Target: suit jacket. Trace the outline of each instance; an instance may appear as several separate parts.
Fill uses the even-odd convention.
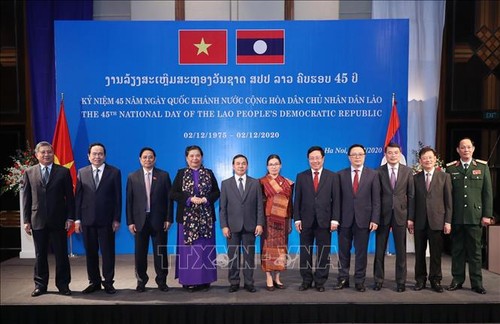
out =
[[[315,218],[319,228],[330,228],[330,222],[333,220],[339,221],[339,199],[338,180],[335,173],[329,170],[323,168],[319,181],[318,191],[314,192],[313,177],[311,169],[306,170],[298,174],[296,178],[293,213],[294,211],[294,221],[301,221],[303,228],[312,228]]]
[[[182,188],[183,176],[186,168],[182,168],[184,169],[179,169],[174,180],[173,185],[171,191],[171,199],[177,202],[176,219],[176,223],[183,223],[184,210],[187,201],[191,194],[187,192],[183,192]],[[206,197],[209,203],[212,210],[213,220],[215,224],[216,218],[214,203],[219,199],[220,195],[220,191],[218,186],[217,181],[211,169],[204,169],[210,173],[212,190]],[[200,198],[204,198],[201,195]]]
[[[243,197],[239,193],[234,176],[223,181],[221,185],[221,193],[219,206],[220,228],[228,227],[233,232],[240,232],[244,230],[248,232],[254,232],[257,225],[265,226],[265,222],[262,192],[259,180],[247,176],[246,179],[245,191]]]
[[[122,200],[121,174],[120,170],[106,163],[97,190],[95,188],[91,164],[78,170],[78,178],[76,190],[76,220],[80,220],[83,226],[111,226],[114,221],[120,222],[121,218]]]
[[[390,181],[390,173],[386,163],[378,168],[381,188],[381,213],[380,224],[388,226],[390,223],[393,212],[396,223],[400,226],[406,226],[406,223],[409,218],[409,215],[413,215],[414,211],[414,193],[415,191],[413,179],[412,169],[406,166],[400,164],[398,168],[396,185],[393,191]]]
[[[171,187],[171,181],[168,172],[162,170],[157,168],[153,168],[151,176],[150,205],[150,210],[149,217],[152,226],[155,231],[163,231],[164,222],[173,222],[173,203],[169,195]],[[146,221],[146,215],[147,199],[144,175],[144,170],[141,166],[141,168],[130,174],[127,179],[126,190],[126,209],[127,225],[135,224],[138,231],[141,231]]]
[[[431,180],[429,192],[427,191],[425,181],[425,171],[420,172],[414,176],[415,194],[415,214],[413,219],[415,230],[424,230],[427,218],[430,230],[443,230],[444,224],[449,222],[451,225],[452,213],[452,192],[450,175],[435,169]]]
[[[359,228],[369,228],[370,222],[379,224],[380,220],[381,205],[380,186],[380,182],[378,172],[365,166],[362,171],[359,181],[358,190],[356,194],[353,193],[353,189],[351,177],[351,167],[342,170],[338,173],[340,185],[340,193],[341,209],[340,226],[346,228],[350,228],[355,221]]]
[[[490,218],[493,216],[493,201],[492,182],[488,165],[485,161],[477,160],[473,159],[466,171],[459,160],[447,164],[446,172],[451,174],[453,202],[453,224],[469,224],[480,225],[482,216]]]
[[[23,219],[24,223],[30,223],[33,230],[40,230],[48,227],[54,229],[64,229],[66,221],[69,219],[74,220],[74,214],[75,202],[73,190],[72,180],[69,169],[53,163],[48,183],[43,185],[40,164],[38,164],[27,169],[23,176],[23,194],[22,198],[23,210]]]

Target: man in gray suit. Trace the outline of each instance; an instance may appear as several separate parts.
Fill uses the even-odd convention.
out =
[[[307,156],[310,168],[298,174],[296,180],[294,202],[294,214],[295,228],[300,234],[300,273],[303,281],[298,291],[304,291],[312,287],[313,282],[317,291],[324,292],[324,285],[328,278],[330,265],[331,232],[337,229],[339,221],[338,184],[336,174],[324,168],[324,151],[322,147],[313,146],[308,149]],[[314,241],[316,241],[317,255],[316,267],[314,275],[312,269],[312,252]]]
[[[221,185],[220,208],[220,225],[224,235],[227,239],[228,248],[229,268],[228,277],[230,285],[229,292],[235,292],[239,289],[240,283],[240,254],[243,253],[244,265],[243,269],[244,283],[244,287],[247,291],[252,293],[256,291],[254,284],[253,274],[255,266],[255,239],[263,233],[263,228],[265,220],[263,212],[263,202],[262,191],[259,180],[250,177],[246,174],[248,166],[248,160],[244,155],[238,154],[233,159],[232,163],[234,172],[234,176],[223,181]]]
[[[411,233],[415,233],[415,276],[416,282],[414,290],[418,291],[426,288],[426,280],[429,279],[432,289],[439,293],[444,292],[441,283],[442,278],[441,263],[441,257],[443,245],[443,239],[442,234],[449,234],[451,230],[452,206],[452,191],[450,175],[440,170],[436,169],[437,154],[431,147],[423,147],[419,153],[419,158],[423,171],[414,176],[415,194],[415,213],[413,217],[410,214],[410,221],[407,223]],[[430,254],[430,267],[428,276],[427,277],[426,256],[427,241],[429,242]]]
[[[55,277],[56,285],[62,295],[72,295],[69,286],[71,276],[67,245],[67,232],[74,218],[74,208],[75,204],[72,181],[69,170],[62,166],[54,164],[54,151],[52,145],[47,142],[39,142],[35,148],[35,155],[40,163],[27,169],[23,176],[23,194],[22,198],[23,210],[24,229],[28,235],[33,235],[36,256],[34,272],[35,289],[31,294],[32,298],[46,293],[49,279],[49,269],[48,260],[49,242],[51,242],[56,262],[56,273]]]
[[[76,211],[75,232],[83,234],[86,256],[88,277],[90,284],[82,293],[86,294],[101,290],[101,280],[106,293],[115,295],[116,291],[113,285],[115,269],[115,233],[120,227],[122,204],[121,174],[120,170],[106,163],[106,151],[104,145],[100,143],[94,143],[89,145],[88,156],[91,165],[81,168],[78,172],[78,178],[76,190]],[[99,269],[99,250],[102,256],[102,266],[104,281],[102,281]]]
[[[374,277],[375,281],[374,290],[378,291],[382,288],[382,284],[384,280],[384,259],[390,230],[392,229],[396,251],[396,292],[404,292],[407,272],[406,259],[406,235],[407,221],[414,212],[414,187],[412,169],[404,165],[400,164],[401,156],[401,147],[396,143],[391,142],[385,149],[385,156],[387,163],[383,165],[378,169],[381,187],[381,214],[380,223],[376,233],[376,248],[374,264]]]
[[[167,238],[167,232],[173,221],[173,203],[170,199],[169,193],[171,186],[169,173],[155,167],[156,153],[152,148],[146,147],[141,149],[139,157],[140,168],[128,176],[126,188],[126,212],[128,229],[135,239],[135,266],[137,282],[136,292],[145,292],[145,286],[149,278],[147,274],[147,259],[150,237],[152,241],[154,266],[156,275],[155,281],[160,291],[168,291],[167,279],[168,271]]]
[[[364,292],[366,289],[364,283],[366,275],[368,243],[370,232],[377,230],[380,217],[380,184],[378,172],[369,168],[364,166],[366,151],[362,145],[358,144],[353,144],[348,150],[348,155],[351,166],[343,170],[339,171],[341,204],[339,235],[339,256],[340,266],[337,285],[333,289],[342,289],[349,286],[349,275],[351,254],[351,250],[353,243],[356,252],[355,257],[355,271],[354,275],[355,283],[355,289],[360,292]]]

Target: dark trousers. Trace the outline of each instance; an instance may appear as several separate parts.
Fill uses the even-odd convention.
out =
[[[46,228],[41,230],[32,230],[36,257],[34,271],[34,277],[35,287],[43,290],[47,290],[49,278],[48,252],[50,242],[55,256],[56,266],[55,282],[56,286],[59,290],[68,288],[71,278],[70,265],[68,256],[67,239],[67,233],[65,229],[59,229],[55,230]]]
[[[352,245],[354,245],[355,251],[355,268],[354,277],[356,285],[364,283],[366,275],[368,242],[370,233],[368,228],[359,228],[355,223],[350,227],[339,227],[339,259],[340,265],[338,279],[341,280],[348,280],[349,278],[351,252]]]
[[[481,249],[482,229],[482,225],[471,225],[453,224],[451,235],[451,242],[452,246],[451,250],[452,258],[452,274],[454,282],[461,284],[465,281],[465,265],[468,261],[470,283],[471,281],[471,288],[482,287],[482,253]]]
[[[314,281],[317,287],[323,286],[328,279],[330,264],[331,234],[329,228],[319,228],[316,223],[313,227],[303,228],[300,234],[300,273],[304,284],[310,284]],[[312,253],[314,245],[314,239],[316,243],[317,254],[315,271],[313,276]]]
[[[442,280],[441,261],[441,257],[443,246],[442,230],[432,230],[427,227],[423,230],[415,230],[414,240],[415,238],[415,280],[418,282],[424,282],[428,279],[432,282],[438,282]],[[426,254],[427,242],[429,241],[430,259],[429,273],[427,277]]]
[[[227,239],[229,264],[228,278],[230,285],[240,285],[241,254],[243,254],[243,260],[244,264],[243,267],[244,285],[253,285],[254,283],[253,275],[255,267],[255,236],[253,232],[248,232],[244,231],[231,233],[231,238]]]
[[[101,284],[101,277],[99,267],[99,250],[101,251],[102,259],[102,272],[104,280],[102,284],[109,285],[114,283],[115,259],[115,236],[111,224],[108,226],[99,227],[93,226],[83,226],[83,235],[86,252],[87,270],[89,282],[94,285]]]
[[[374,264],[374,279],[376,283],[380,283],[384,282],[385,272],[384,262],[387,246],[391,226],[394,239],[396,252],[396,263],[395,267],[396,279],[397,284],[405,284],[407,275],[406,254],[406,226],[398,226],[393,216],[389,225],[380,225],[376,232],[376,248]]]
[[[153,251],[153,259],[156,276],[155,281],[158,285],[165,285],[168,273],[167,238],[167,233],[162,230],[158,231],[152,228],[149,218],[147,219],[141,231],[137,231],[135,235],[135,267],[138,284],[145,286],[149,278],[147,273],[149,241],[151,237]]]

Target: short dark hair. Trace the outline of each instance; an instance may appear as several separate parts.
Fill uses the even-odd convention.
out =
[[[185,150],[185,156],[187,157],[190,151],[194,150],[198,150],[203,158],[203,152],[201,148],[202,147],[200,147],[196,145],[190,145],[192,146],[187,146]]]
[[[242,154],[238,154],[234,156],[232,162],[233,166],[234,164],[236,159],[240,158],[244,158],[248,165],[248,160],[246,156]]]
[[[348,150],[348,155],[350,155],[352,149],[358,147],[360,147],[366,155],[366,150],[363,145],[359,144],[354,144],[350,146]]]
[[[308,158],[310,154],[314,151],[320,151],[320,152],[323,158],[325,155],[325,153],[323,148],[319,146],[313,146],[309,148],[307,152],[307,156]]]
[[[156,158],[156,155],[155,150],[149,147],[143,147],[140,151],[139,157],[142,157],[142,155],[144,152],[145,151],[150,151],[152,152],[154,157]]]
[[[91,143],[88,148],[88,154],[90,154],[92,147],[97,146],[101,146],[103,149],[104,155],[106,155],[106,149],[104,145],[105,144],[103,144],[99,142],[93,142],[95,143]]]
[[[390,142],[385,148],[385,152],[387,152],[387,148],[391,147],[392,148],[398,148],[400,152],[401,150],[402,152],[402,150],[401,146],[397,143],[394,142]]]
[[[428,146],[427,146],[420,149],[419,154],[419,158],[421,158],[421,156],[430,151],[433,152],[434,156],[437,156],[437,152],[432,148]]]
[[[273,160],[273,158],[278,160],[280,164],[282,163],[280,158],[279,155],[275,154],[270,154],[272,155],[269,155],[267,159],[266,163],[267,165],[272,158]]]
[[[461,138],[459,141],[458,140],[457,147],[460,147],[460,143],[464,140],[470,140],[473,147],[474,146],[475,146],[474,142],[471,138],[467,137],[463,137],[465,138]]]

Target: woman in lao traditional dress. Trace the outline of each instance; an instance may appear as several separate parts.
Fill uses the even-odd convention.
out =
[[[266,289],[272,292],[275,288],[280,289],[286,288],[280,280],[280,272],[286,269],[288,236],[291,230],[292,203],[293,185],[292,181],[280,175],[281,165],[281,160],[278,155],[272,154],[267,159],[267,166],[268,174],[260,179],[263,191],[266,221],[266,226],[263,234],[261,238],[261,264],[262,268],[266,273]]]
[[[210,169],[206,169],[202,164],[203,152],[199,146],[188,146],[185,151],[185,155],[188,167],[179,170],[174,180],[170,195],[177,203],[176,221],[178,225],[177,242],[176,269],[175,276],[186,290],[192,292],[198,290],[208,291],[211,283],[217,281],[215,237],[215,212],[214,205],[220,195],[220,191],[214,175]]]

